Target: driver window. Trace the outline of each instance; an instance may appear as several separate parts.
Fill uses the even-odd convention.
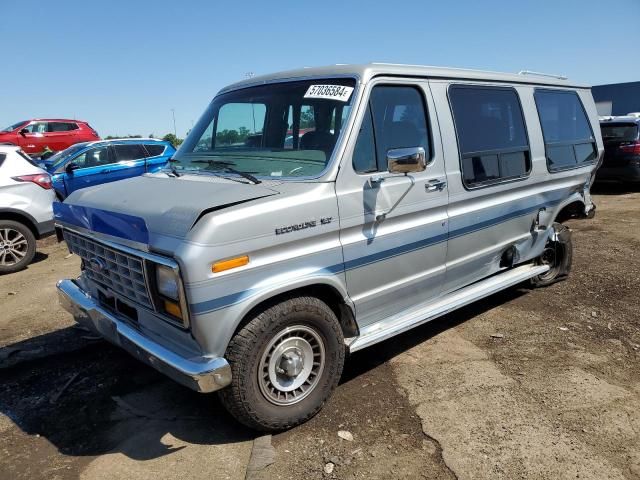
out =
[[[91,149],[81,154],[72,160],[72,163],[75,163],[80,168],[87,168],[105,165],[112,163],[109,154],[108,147],[98,147],[100,148]]]
[[[25,128],[26,131],[30,133],[45,133],[47,130],[47,123],[45,122],[37,122],[31,124],[26,127]]]
[[[423,147],[429,158],[430,154],[429,135],[426,118],[426,111],[422,95],[417,87],[381,85],[373,88],[365,116],[355,146],[352,159],[354,170],[358,173],[370,173],[376,171],[384,172],[388,169],[386,157],[389,150],[399,148]]]

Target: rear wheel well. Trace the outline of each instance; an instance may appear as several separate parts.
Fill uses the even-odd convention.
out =
[[[0,220],[10,220],[18,222],[23,224],[28,227],[33,234],[36,239],[39,239],[40,237],[39,233],[35,225],[32,220],[28,217],[15,212],[0,211]]]
[[[585,216],[584,209],[585,211],[585,204],[581,201],[577,200],[562,208],[556,216],[554,221],[558,223],[563,223],[568,220],[575,218],[584,218]]]
[[[338,290],[329,285],[323,284],[315,284],[280,293],[268,299],[264,300],[252,308],[244,317],[234,331],[234,335],[258,314],[274,305],[292,297],[309,296],[317,298],[326,304],[333,312],[336,316],[341,326],[345,338],[357,336],[359,332],[352,309],[346,304],[343,297]]]

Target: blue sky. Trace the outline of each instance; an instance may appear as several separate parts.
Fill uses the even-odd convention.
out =
[[[174,130],[171,111],[174,107],[178,134],[183,136],[221,86],[244,78],[247,72],[258,74],[305,66],[376,61],[462,67],[515,72],[523,69],[564,74],[577,81],[593,85],[597,84],[640,80],[640,61],[620,32],[637,32],[640,21],[640,0],[440,0],[396,0],[389,2],[349,0],[312,2],[275,0],[222,2],[207,0],[160,1],[134,0],[57,1],[35,0],[28,2],[0,2],[0,31],[2,58],[0,73],[0,128],[32,117],[72,117],[89,121],[103,136],[117,134],[161,135]]]

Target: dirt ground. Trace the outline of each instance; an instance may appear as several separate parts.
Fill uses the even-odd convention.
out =
[[[200,395],[181,387],[112,346],[74,327],[70,316],[56,304],[55,280],[76,274],[79,260],[50,239],[42,243],[37,261],[26,270],[0,279],[0,479],[240,479],[245,478],[272,479],[356,478],[377,479],[518,479],[640,479],[640,193],[609,188],[594,195],[599,211],[592,221],[572,221],[574,262],[570,280],[542,289],[513,288],[350,357],[338,390],[319,415],[304,425],[271,438],[276,462],[259,471],[246,473],[256,434],[238,425],[222,408],[215,395]],[[342,430],[352,433],[352,441],[337,437]]]

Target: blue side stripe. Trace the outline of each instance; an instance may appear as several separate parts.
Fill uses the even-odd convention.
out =
[[[504,215],[478,223],[475,223],[466,227],[462,227],[454,230],[449,233],[449,239],[455,238],[499,224],[528,214],[534,212],[536,212],[542,208],[556,205],[560,203],[562,199],[551,201],[531,207],[514,211]]]
[[[260,289],[249,289],[247,290],[224,296],[202,302],[191,304],[191,311],[196,314],[206,313],[238,304],[260,292]],[[310,277],[316,276],[323,272],[323,274],[330,273],[335,274],[343,271],[343,264],[338,264],[326,268],[322,268],[313,273]]]
[[[256,293],[256,289],[251,289],[210,300],[190,305],[193,313],[199,314],[221,309],[239,303],[249,297]]]
[[[404,245],[403,245],[369,255],[353,259],[345,262],[344,270],[349,270],[370,264],[407,253],[446,241],[448,236],[447,234],[442,234],[424,239]]]
[[[54,221],[60,222],[81,227],[93,231],[142,243],[149,244],[149,233],[145,222],[142,218],[125,214],[87,207],[59,202],[53,202]]]

